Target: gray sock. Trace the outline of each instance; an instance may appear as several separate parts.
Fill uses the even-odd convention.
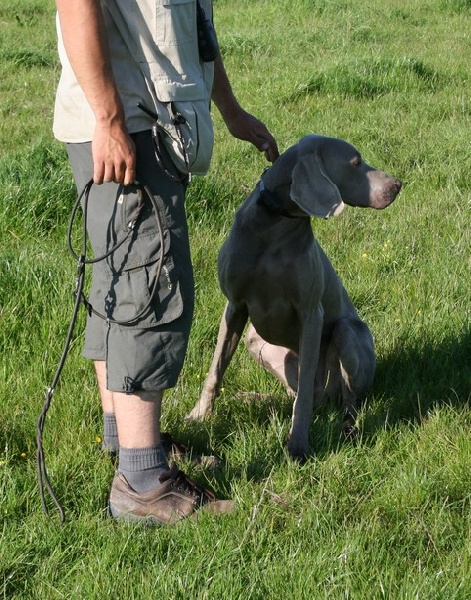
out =
[[[120,448],[119,455],[118,471],[123,474],[129,484],[136,492],[140,493],[145,492],[160,485],[159,477],[161,473],[169,469],[164,450],[162,445],[145,448],[140,448],[132,449]]]
[[[117,453],[119,449],[119,441],[117,429],[116,420],[114,413],[104,413],[103,418],[104,433],[102,447],[103,450],[107,450],[111,453]]]

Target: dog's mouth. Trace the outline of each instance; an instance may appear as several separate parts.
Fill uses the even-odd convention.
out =
[[[383,210],[391,205],[394,201],[397,195],[398,194],[395,194],[390,197],[384,198],[377,200],[373,201],[371,205],[370,204],[371,208],[378,210]]]
[[[398,179],[388,176],[380,181],[371,180],[368,186],[362,189],[356,190],[349,189],[345,190],[339,188],[343,202],[349,206],[361,208],[372,208],[378,210],[383,210],[393,203],[402,188],[402,182]]]
[[[352,200],[348,198],[343,198],[343,202],[349,206],[354,208],[369,209],[382,210],[388,207],[394,200],[395,196],[385,198],[371,198],[365,203],[361,203],[357,201]]]

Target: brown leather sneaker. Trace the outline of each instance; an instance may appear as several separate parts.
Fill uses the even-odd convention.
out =
[[[161,485],[144,493],[137,493],[128,483],[122,474],[116,473],[112,484],[109,502],[109,511],[114,519],[132,522],[142,522],[150,525],[173,524],[185,518],[197,518],[199,512],[203,511],[215,514],[230,512],[234,507],[233,501],[216,499],[212,492],[199,486],[186,477],[174,463],[171,469],[163,473],[159,478]]]

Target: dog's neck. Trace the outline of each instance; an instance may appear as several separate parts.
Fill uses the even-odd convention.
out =
[[[292,200],[290,195],[291,181],[282,180],[276,175],[279,173],[292,173],[294,167],[298,159],[298,153],[295,145],[286,151],[276,161],[277,165],[281,162],[286,163],[282,169],[275,169],[268,167],[263,173],[258,185],[259,193],[259,204],[265,207],[267,211],[274,215],[290,218],[309,218],[309,215],[304,211]]]
[[[303,211],[289,198],[288,202],[284,201],[283,197],[275,193],[267,188],[262,178],[259,180],[258,187],[258,204],[263,206],[265,210],[275,216],[289,218],[309,218],[309,216]]]

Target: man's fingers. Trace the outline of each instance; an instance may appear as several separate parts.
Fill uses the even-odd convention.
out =
[[[266,159],[270,162],[274,162],[278,158],[279,154],[278,148],[275,140],[273,138],[270,140],[265,139],[259,147],[260,151],[264,152]]]
[[[98,185],[102,184],[104,181],[104,166],[102,165],[96,165],[95,163],[94,167],[93,182]]]
[[[135,173],[135,169],[133,168],[127,168],[125,174],[123,181],[124,185],[132,185],[135,181],[136,178]]]
[[[119,181],[117,181],[118,175],[117,175],[115,167],[111,165],[112,166],[105,166],[103,181],[105,183],[115,182],[119,183]]]
[[[111,182],[115,180],[115,170],[113,165],[108,165],[100,161],[94,164],[94,171],[93,180],[95,184],[99,185],[103,183],[107,183]]]
[[[112,182],[120,184],[129,185],[134,184],[136,175],[134,166],[128,166],[124,164],[117,166],[109,166],[101,165],[95,166],[93,180],[95,184],[99,185],[103,183],[108,183]]]
[[[93,180],[97,185],[110,182],[127,185],[131,184],[135,181],[136,171],[135,173],[136,155],[135,146],[133,141],[125,130],[121,129],[112,135],[109,129],[97,127],[92,144],[92,149],[94,161],[94,173]]]

